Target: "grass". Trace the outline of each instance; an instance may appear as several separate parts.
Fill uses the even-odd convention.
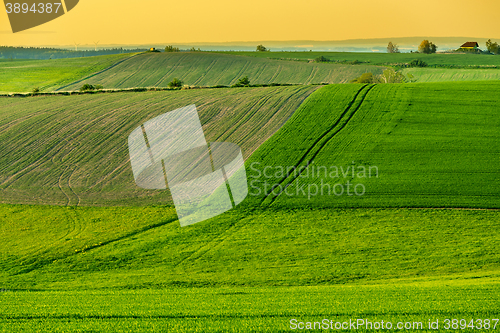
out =
[[[0,252],[4,255],[1,263],[0,289],[15,290],[89,290],[115,288],[134,289],[188,287],[235,287],[306,286],[350,284],[349,285],[456,280],[466,280],[472,277],[499,279],[500,265],[497,250],[500,245],[500,235],[495,231],[500,221],[500,211],[409,209],[328,209],[250,210],[238,209],[194,226],[181,228],[175,218],[175,209],[167,207],[103,208],[83,207],[78,208],[2,205],[0,209],[4,219],[0,230]]]
[[[498,319],[498,304],[496,300],[500,297],[498,285],[485,282],[478,284],[467,281],[442,284],[436,283],[422,284],[380,285],[356,287],[348,286],[333,286],[258,288],[220,288],[116,291],[112,290],[90,291],[22,292],[10,292],[0,293],[2,308],[0,312],[0,332],[28,331],[45,332],[201,332],[290,332],[292,318],[302,322],[320,322],[327,318],[335,323],[361,319],[374,322],[389,321],[396,327],[397,323],[422,323],[426,329],[430,318],[433,322],[439,320],[440,330],[431,331],[445,331],[445,319],[464,318],[469,325],[470,319]],[[361,326],[358,331],[374,331]],[[461,332],[474,332],[478,330],[466,329]]]
[[[244,57],[215,53],[150,53],[141,55],[128,60],[100,74],[90,78],[62,88],[60,90],[77,90],[84,84],[99,84],[107,88],[156,87],[165,87],[175,78],[181,79],[184,84],[200,86],[233,85],[241,78],[245,76],[249,77],[251,84],[287,83],[292,84],[329,83],[343,83],[348,82],[366,72],[381,73],[383,68],[374,66],[357,66],[325,64],[313,64],[263,59],[252,57]]]
[[[433,54],[429,55],[425,54],[409,53],[390,54],[386,53],[358,52],[252,52],[248,51],[246,52],[220,52],[226,54],[255,57],[260,58],[301,60],[306,61],[315,59],[322,56],[332,61],[351,62],[356,60],[365,64],[382,65],[400,64],[407,63],[415,59],[421,59],[430,65],[435,66],[455,66],[459,67],[470,66],[500,66],[500,56],[490,55],[464,54]]]
[[[403,70],[403,73],[413,75],[418,82],[435,82],[458,81],[477,81],[500,80],[500,69],[453,69],[431,68],[409,68]]]
[[[121,54],[117,55],[112,55],[81,58],[46,60],[4,60],[0,61],[0,92],[31,92],[34,88],[38,88],[42,91],[50,91],[88,75],[102,70],[111,66],[117,62],[131,56],[133,54]]]
[[[498,164],[500,132],[499,112],[496,97],[500,82],[435,83],[403,85],[342,85],[325,87],[311,95],[279,132],[264,143],[248,162],[252,197],[248,201],[255,204],[289,207],[459,207],[500,208],[498,200],[500,175]],[[354,195],[355,187],[364,195]],[[323,196],[320,190],[323,184]]]
[[[235,210],[195,226],[181,228],[175,220],[175,210],[167,207],[107,208],[1,205],[2,223],[0,227],[0,251],[3,255],[0,272],[0,331],[63,332],[67,331],[188,332],[282,332],[290,330],[290,319],[306,322],[321,321],[325,318],[336,321],[363,319],[373,321],[424,322],[457,318],[475,319],[498,318],[500,263],[497,253],[500,237],[495,230],[500,220],[499,211],[410,209],[304,210]]]
[[[94,332],[121,331],[154,332],[161,331],[194,332],[289,332],[291,319],[306,321],[365,319],[376,321],[420,321],[454,319],[496,319],[499,313],[500,245],[500,210],[498,205],[500,172],[498,166],[500,125],[496,98],[500,82],[464,82],[373,85],[331,85],[314,91],[314,87],[286,87],[219,89],[0,99],[2,111],[0,126],[0,194],[4,202],[33,203],[133,205],[157,203],[147,207],[79,207],[0,205],[0,331]],[[136,192],[127,160],[126,137],[133,128],[156,115],[192,103],[197,104],[208,140],[231,141],[242,145],[247,161],[248,181],[264,180],[294,189],[327,183],[331,185],[364,184],[367,193],[363,196],[277,195],[251,194],[238,208],[204,222],[181,229],[167,193]],[[378,167],[380,177],[324,177],[310,173],[308,177],[276,174],[280,166],[306,166],[309,160],[310,166]],[[475,209],[410,209],[401,207],[466,207]],[[272,167],[270,176],[254,177],[267,166]],[[250,190],[263,189],[257,181]]]
[[[137,93],[129,92],[70,96],[41,96],[21,98],[0,98],[0,190],[0,202],[15,203],[70,205],[120,205],[165,203],[171,200],[168,191],[153,191],[141,190],[135,185],[129,160],[127,140],[133,129],[156,116],[183,106],[195,104],[198,108],[207,141],[229,141],[240,145],[246,158],[269,137],[275,133],[307,96],[318,87],[309,86],[218,89],[148,92]]]

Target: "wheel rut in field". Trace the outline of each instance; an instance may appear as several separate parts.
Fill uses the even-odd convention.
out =
[[[341,130],[345,128],[354,115],[360,108],[369,92],[376,86],[374,85],[364,85],[356,94],[336,122],[331,126],[316,140],[295,165],[278,183],[273,186],[269,192],[261,201],[261,205],[270,199],[269,206],[302,174],[300,173],[307,168],[303,168],[300,172],[300,167],[305,160],[309,157],[308,162],[306,166],[310,164],[322,150]],[[280,192],[273,196],[274,190],[279,187],[282,188]],[[299,170],[299,172],[295,172],[294,170]]]
[[[105,240],[95,245],[87,246],[83,249],[74,252],[61,254],[61,255],[50,256],[46,258],[35,260],[24,268],[22,268],[17,271],[10,274],[12,276],[26,274],[36,270],[41,269],[51,264],[55,261],[69,258],[99,248],[142,234],[153,229],[159,228],[177,221],[177,216],[172,218],[167,218],[157,223],[145,226],[129,232],[111,239]],[[81,224],[79,215],[75,210],[75,215],[72,219],[75,227],[66,235],[63,237],[66,237],[70,234],[79,234],[86,226]],[[32,254],[30,258],[34,258]]]

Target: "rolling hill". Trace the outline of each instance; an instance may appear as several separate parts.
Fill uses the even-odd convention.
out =
[[[500,69],[457,69],[435,68],[408,68],[403,70],[403,74],[412,74],[418,83],[429,82],[436,82],[459,81],[481,81],[500,80]]]
[[[7,331],[171,331],[202,332],[235,331],[275,332],[288,330],[291,317],[314,321],[321,317],[343,320],[358,318],[426,323],[429,318],[496,318],[498,311],[500,260],[498,255],[500,211],[498,206],[500,171],[498,166],[500,125],[496,97],[500,82],[365,85],[353,84],[328,86],[318,89],[304,86],[284,87],[186,90],[178,91],[0,98],[1,193],[3,202],[54,203],[66,206],[0,204],[0,326]],[[190,103],[198,105],[207,138],[240,143],[245,154],[251,194],[240,206],[218,217],[181,229],[167,193],[135,192],[127,160],[126,139],[132,129],[153,116]],[[261,180],[280,185],[286,190],[338,184],[363,184],[367,190],[363,196],[309,194],[266,193]],[[362,178],[349,172],[339,177],[324,177],[320,167],[378,167],[378,177]],[[296,167],[300,174],[280,175],[280,167]],[[132,205],[136,207],[80,207],[74,205]],[[421,209],[380,207],[429,207]],[[439,207],[452,207],[464,209],[435,209]]]
[[[500,66],[500,57],[495,55],[462,54],[458,53],[454,54],[438,54],[402,53],[358,52],[220,52],[226,54],[271,59],[283,59],[307,61],[315,59],[322,56],[332,61],[348,62],[357,61],[367,64],[378,65],[392,65],[408,63],[415,59],[421,59],[431,66],[453,66],[457,67],[478,66]]]
[[[4,283],[8,288],[60,288],[175,286],[240,286],[337,284],[422,277],[427,279],[472,273],[497,275],[500,263],[494,250],[500,245],[500,234],[492,231],[500,220],[498,208],[500,170],[498,166],[500,125],[494,97],[500,83],[475,83],[364,85],[331,85],[314,91],[293,114],[298,104],[313,91],[307,87],[244,88],[21,98],[0,99],[7,116],[2,121],[2,200],[66,204],[72,207],[0,205],[3,222],[1,231]],[[197,103],[208,139],[227,140],[241,145],[245,153],[250,191],[249,197],[235,210],[193,226],[180,228],[166,190],[163,194],[153,191],[139,192],[134,185],[127,157],[126,138],[129,132],[144,120],[187,103]],[[355,194],[360,183],[365,187],[363,195],[312,194],[310,190],[325,185],[346,187],[349,181]],[[378,176],[362,177],[349,172],[332,177],[330,167],[368,169],[377,166]],[[153,204],[157,207],[73,207],[79,205]],[[380,207],[475,208],[471,210],[411,209],[384,209]],[[281,186],[274,191],[262,181]],[[7,239],[13,229],[18,235],[15,239]],[[321,170],[321,165],[328,168],[327,177]]]
[[[171,80],[176,77],[182,80],[186,85],[205,86],[228,85],[235,84],[241,77],[248,76],[252,84],[268,84],[272,83],[291,84],[334,83],[346,83],[366,72],[381,73],[382,67],[362,65],[358,66],[299,62],[264,59],[252,57],[244,57],[217,53],[195,52],[183,52],[179,53],[147,53],[131,58],[108,70],[60,88],[58,90],[77,90],[84,84],[99,84],[106,88],[159,87],[166,87]]]
[[[31,92],[34,88],[38,88],[42,91],[50,91],[86,76],[100,71],[110,67],[124,59],[132,56],[135,54],[120,54],[116,55],[112,55],[78,58],[47,60],[16,60],[0,59],[0,93],[21,92]]]
[[[433,207],[500,208],[499,196],[500,168],[498,163],[500,134],[499,110],[496,97],[500,82],[455,83],[353,85],[332,85],[319,90],[309,97],[279,132],[263,144],[250,158],[248,178],[253,182],[253,195],[248,201],[265,205],[291,207]]]
[[[240,145],[246,158],[268,138],[275,133],[307,96],[318,87],[309,86],[220,89],[205,89],[135,93],[131,92],[68,96],[39,96],[20,98],[0,98],[0,197],[0,202],[9,203],[69,205],[114,205],[168,203],[171,199],[168,191],[151,192],[139,189],[134,182],[128,156],[128,135],[145,121],[165,112],[191,104],[197,105],[207,141],[229,141]]]

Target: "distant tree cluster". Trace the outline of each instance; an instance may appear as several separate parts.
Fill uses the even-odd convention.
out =
[[[488,51],[489,52],[493,54],[500,54],[500,47],[498,43],[490,41],[492,40],[490,39],[486,42],[486,46]]]
[[[200,48],[196,49],[194,48],[196,47],[192,47],[190,50],[190,52],[201,52],[201,49]]]
[[[390,53],[400,53],[399,49],[397,44],[393,44],[392,42],[389,42],[387,48],[387,52]]]
[[[166,45],[165,52],[180,52],[180,49],[177,47],[171,46],[173,45],[168,45],[167,47]]]
[[[129,49],[117,48],[96,50],[83,50],[79,51],[63,49],[53,48],[23,47],[0,46],[0,59],[37,59],[41,60],[46,59],[57,59],[68,58],[85,57],[103,55],[119,54],[133,52],[143,52],[148,50],[146,49]]]
[[[419,53],[431,54],[436,53],[437,47],[436,45],[428,40],[423,40],[425,41],[422,41],[418,48]]]
[[[256,51],[261,52],[266,52],[271,51],[265,47],[261,44],[257,46]]]

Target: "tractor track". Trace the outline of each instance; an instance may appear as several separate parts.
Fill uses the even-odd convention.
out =
[[[308,162],[311,163],[322,150],[341,130],[345,128],[354,115],[360,108],[369,92],[376,86],[372,85],[364,85],[355,95],[347,107],[336,122],[325,131],[311,146],[303,155],[299,161],[295,164],[294,169],[290,170],[278,183],[273,186],[269,193],[261,201],[261,205],[272,196],[272,194],[276,188],[281,187],[282,189],[278,194],[271,198],[270,206],[298,177],[303,172],[299,171],[298,173],[291,170],[298,170],[300,166],[306,159],[309,154],[317,147],[317,149],[310,158]],[[295,177],[284,186],[281,185],[295,173],[296,173]],[[353,107],[361,94],[361,98],[353,110]],[[343,123],[337,130],[336,127],[343,122]],[[351,113],[347,117],[345,120],[347,113]],[[324,142],[320,144],[321,140]]]

